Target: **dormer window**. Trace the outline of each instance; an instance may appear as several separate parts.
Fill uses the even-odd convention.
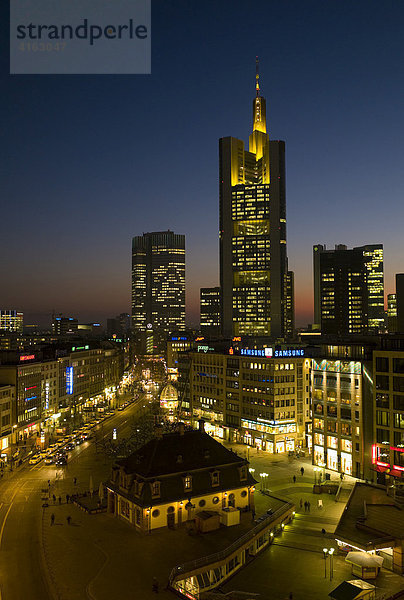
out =
[[[136,496],[139,496],[140,494],[141,486],[139,481],[137,480],[135,480],[134,483],[134,492]]]
[[[176,462],[178,463],[182,463],[183,462],[183,458],[181,454],[179,454],[178,456],[177,454],[177,458]]]
[[[152,483],[151,486],[152,497],[159,497],[160,495],[160,482],[158,481],[156,481]]]
[[[210,473],[211,477],[211,479],[212,487],[219,486],[220,482],[220,472],[216,470]]]
[[[184,490],[187,491],[192,490],[192,476],[190,475],[185,475],[183,478],[184,486]]]
[[[239,470],[240,474],[240,481],[246,481],[247,479],[247,467],[246,465],[242,465]]]

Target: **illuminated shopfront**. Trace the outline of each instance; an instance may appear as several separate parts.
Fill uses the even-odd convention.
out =
[[[342,472],[348,474],[348,475],[352,475],[352,454],[350,454],[345,452],[341,452],[341,466]]]
[[[338,470],[338,453],[336,450],[328,448],[327,453],[327,468],[331,469],[332,470]]]
[[[241,419],[242,435],[242,440],[245,444],[256,447],[269,453],[282,453],[295,450],[296,444],[295,434],[297,429],[295,422],[286,422],[286,423],[261,419],[254,421],[247,419]]]
[[[314,451],[313,460],[315,465],[323,467],[325,466],[324,451],[324,446],[314,445]]]

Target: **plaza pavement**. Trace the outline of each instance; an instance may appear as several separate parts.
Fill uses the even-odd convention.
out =
[[[49,581],[54,597],[60,600],[100,600],[121,599],[146,600],[156,596],[152,592],[153,577],[157,577],[160,585],[159,597],[173,599],[174,595],[165,589],[171,569],[181,563],[213,553],[227,546],[251,526],[251,515],[243,514],[243,524],[236,528],[224,528],[208,534],[188,535],[184,526],[178,530],[158,530],[148,535],[136,533],[132,526],[106,513],[90,515],[65,502],[43,509],[42,534],[42,549],[45,562],[48,567]],[[329,592],[345,579],[354,579],[344,556],[334,555],[334,579],[329,581],[329,559],[327,559],[327,577],[324,577],[323,547],[337,548],[332,535],[345,504],[334,500],[334,496],[313,494],[314,472],[309,460],[290,458],[283,455],[270,455],[253,450],[249,457],[256,479],[260,479],[259,472],[269,473],[264,483],[273,495],[293,501],[297,507],[295,519],[274,542],[272,546],[223,586],[225,592],[236,589],[261,593],[262,600],[287,598],[292,591],[294,600],[318,600],[326,598]],[[81,475],[76,488],[73,483],[75,471],[73,463],[64,478],[51,486],[64,501],[66,493],[88,489],[89,471]],[[377,598],[389,595],[403,588],[404,578],[383,570],[377,581]],[[98,457],[91,471],[96,492],[100,481],[109,477],[109,463]],[[267,510],[270,499],[259,492],[260,482],[255,493],[257,516]],[[231,444],[232,450],[243,456],[247,447]],[[311,502],[310,514],[300,507],[300,500]],[[346,476],[344,486],[349,489],[355,480]],[[51,525],[49,516],[55,513],[55,525]],[[318,498],[323,500],[323,508],[318,508]],[[66,516],[72,516],[71,524],[67,525]],[[340,481],[334,473],[331,478]],[[304,476],[299,471],[304,466]]]

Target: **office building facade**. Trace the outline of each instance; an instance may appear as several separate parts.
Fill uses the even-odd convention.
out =
[[[6,309],[4,310],[0,310],[0,333],[4,332],[8,332],[23,333],[23,313],[19,311],[15,310],[10,310]]]
[[[219,142],[220,247],[221,324],[223,335],[228,338],[235,336],[269,336],[273,339],[292,335],[289,330],[291,319],[285,315],[287,311],[293,310],[293,298],[287,299],[285,294],[291,289],[286,282],[288,275],[286,243],[285,149],[284,141],[271,141],[267,132],[265,99],[260,95],[259,80],[257,71],[256,96],[253,101],[253,131],[249,138],[249,149],[245,150],[244,141],[231,137],[222,138]]]
[[[185,329],[185,236],[168,231],[147,233],[133,238],[132,243],[132,325],[135,336],[141,343],[141,348],[144,353],[152,354],[163,350],[166,338],[171,332]]]
[[[400,333],[404,333],[404,274],[400,273],[401,274],[396,274],[396,296],[397,318],[397,331]]]
[[[189,401],[191,418],[195,421],[202,418],[206,421],[205,429],[221,439],[238,442],[271,453],[278,453],[299,451],[310,447],[311,440],[310,385],[310,359],[305,357],[303,349],[276,350],[272,347],[253,349],[231,347],[226,350],[216,350],[209,345],[201,342],[194,351],[188,353],[188,362],[184,367],[189,371],[185,374],[179,365],[180,380],[189,383],[184,395]]]
[[[314,286],[314,322],[320,324],[321,333],[342,336],[349,334],[376,334],[384,331],[384,292],[383,269],[383,246],[379,244],[375,245],[369,245],[349,249],[344,245],[337,245],[334,250],[327,250],[324,245],[317,244],[313,248]]]
[[[341,345],[322,346],[320,356],[312,359],[312,372],[313,450],[313,464],[318,467],[360,478],[371,478],[370,452],[372,435],[373,384],[372,379],[372,349],[360,344],[356,345]]]
[[[386,316],[387,318],[387,333],[396,333],[398,328],[397,323],[397,298],[396,294],[387,294],[387,312]]]
[[[220,287],[215,287],[211,288],[200,288],[200,329],[203,336],[215,337],[219,336],[221,331],[220,320]]]
[[[372,458],[372,463],[374,471],[373,481],[382,484],[392,484],[400,482],[404,486],[404,337],[383,338],[381,348],[373,353],[373,368],[375,377],[374,396],[374,402]]]

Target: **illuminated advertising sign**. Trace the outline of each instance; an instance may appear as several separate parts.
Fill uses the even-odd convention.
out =
[[[251,356],[262,357],[271,358],[273,355],[273,351],[272,347],[267,347],[269,348],[257,349],[241,349],[240,351],[241,355],[246,356]]]
[[[32,355],[24,355],[20,356],[20,361],[24,361],[31,360],[35,359],[35,354],[30,354]]]
[[[73,368],[74,367],[70,366],[66,368],[66,392],[69,396],[73,394]]]
[[[300,357],[304,356],[304,349],[288,349],[286,350],[275,350],[274,353],[274,357],[278,358],[281,357]]]

